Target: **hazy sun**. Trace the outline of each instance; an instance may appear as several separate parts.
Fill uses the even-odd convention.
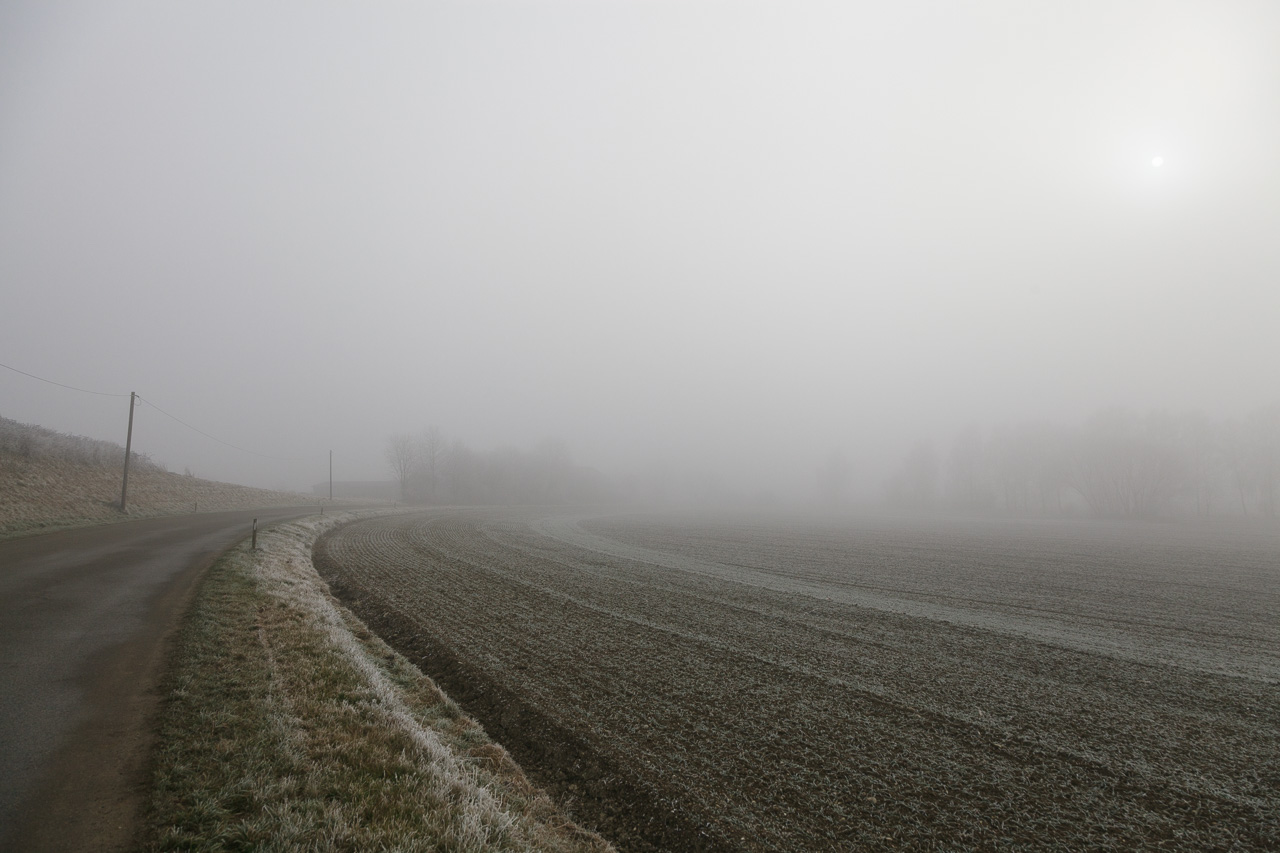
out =
[[[1155,156],[1151,161],[1151,165],[1154,167],[1160,167],[1163,165],[1164,159],[1162,156]]]

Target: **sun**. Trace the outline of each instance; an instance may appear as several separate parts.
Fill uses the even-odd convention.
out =
[[[1153,157],[1151,161],[1151,165],[1156,168],[1158,168],[1162,166],[1164,162],[1164,158],[1158,155]]]

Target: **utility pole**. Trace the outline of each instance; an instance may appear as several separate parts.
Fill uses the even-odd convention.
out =
[[[331,449],[329,456],[329,498],[332,502],[333,496],[333,452]]]
[[[124,463],[122,493],[120,507],[122,512],[127,512],[127,497],[128,479],[131,451],[131,444],[136,392],[131,392],[127,436]]]

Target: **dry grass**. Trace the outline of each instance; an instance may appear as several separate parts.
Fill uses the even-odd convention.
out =
[[[546,796],[533,789],[511,759],[425,677],[334,601],[311,564],[310,549],[316,537],[340,519],[310,519],[277,527],[259,537],[260,551],[239,547],[218,562],[207,579],[185,627],[168,681],[145,850],[198,850],[609,851],[603,840],[574,826]]]
[[[294,506],[321,503],[316,496],[251,488],[166,472],[153,466],[130,471],[129,513],[120,512],[121,469],[61,458],[36,457],[0,452],[0,537],[151,516],[269,506]]]

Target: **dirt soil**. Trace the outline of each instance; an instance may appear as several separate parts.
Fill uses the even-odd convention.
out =
[[[1090,524],[1085,522],[814,525],[760,521],[553,518],[531,511],[476,510],[373,519],[344,527],[316,543],[316,565],[357,615],[435,678],[584,823],[598,828],[622,850],[1043,849],[1280,849],[1280,538],[1274,528]]]

